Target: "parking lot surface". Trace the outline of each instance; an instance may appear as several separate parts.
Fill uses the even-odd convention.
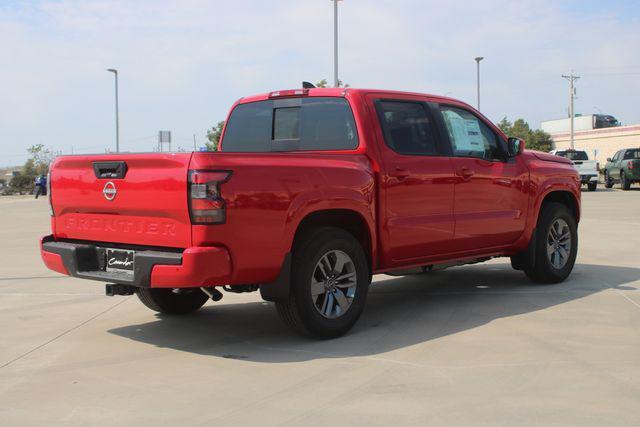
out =
[[[38,238],[50,231],[47,198],[0,197],[0,425],[100,424],[119,425],[230,424],[379,425],[397,424],[468,425],[560,424],[583,425],[640,425],[640,191],[601,190],[584,194],[577,266],[567,282],[557,285],[534,285],[504,259],[418,276],[400,278],[375,276],[364,315],[349,335],[330,341],[312,341],[291,333],[279,320],[272,304],[261,301],[259,294],[226,295],[220,303],[209,303],[194,315],[179,318],[157,316],[132,297],[106,297],[101,283],[64,277],[46,269],[39,258]]]

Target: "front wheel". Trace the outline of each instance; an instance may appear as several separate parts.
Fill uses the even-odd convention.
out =
[[[204,305],[209,297],[198,288],[190,289],[177,289],[151,288],[139,288],[136,293],[141,302],[150,309],[165,314],[178,315],[192,313]]]
[[[363,249],[359,243],[349,232],[333,227],[322,227],[306,233],[294,249],[291,277],[291,291],[288,299],[276,302],[277,310],[283,322],[298,332],[315,338],[326,339],[340,336],[350,330],[362,313],[365,303],[370,282],[369,266]]]
[[[609,189],[613,187],[614,183],[613,179],[609,176],[608,172],[605,171],[604,178],[604,182],[605,188]]]
[[[533,280],[540,283],[559,283],[566,279],[571,272],[575,263],[578,245],[577,225],[574,217],[564,204],[557,203],[548,203],[543,206],[539,217],[536,232],[535,261],[533,266],[527,266],[524,272]]]
[[[597,190],[597,182],[590,182],[586,185],[588,186],[588,191],[592,192]]]

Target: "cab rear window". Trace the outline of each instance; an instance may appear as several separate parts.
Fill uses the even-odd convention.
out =
[[[555,153],[558,156],[567,158],[573,161],[574,160],[588,160],[588,157],[586,152],[582,151],[559,151]]]
[[[352,112],[346,100],[342,98],[319,97],[296,98],[261,101],[239,105],[234,108],[227,124],[222,144],[222,152],[252,152],[330,150],[348,150],[358,148],[358,139]]]

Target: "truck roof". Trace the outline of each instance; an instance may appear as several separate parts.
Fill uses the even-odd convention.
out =
[[[348,93],[370,94],[371,93],[382,94],[418,96],[431,98],[438,101],[446,101],[456,103],[467,104],[457,99],[436,95],[423,93],[381,89],[369,89],[363,88],[341,87],[339,88],[319,88],[303,89],[299,88],[274,91],[244,97],[239,99],[236,103],[239,104],[265,100],[275,97],[295,97],[304,95],[310,97],[344,97]]]

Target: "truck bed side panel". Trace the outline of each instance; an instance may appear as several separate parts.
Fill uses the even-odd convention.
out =
[[[263,153],[249,154],[227,153],[195,153],[189,169],[201,169],[230,170],[233,174],[229,181],[222,185],[221,193],[227,204],[227,224],[211,226],[193,225],[193,246],[224,246],[229,250],[233,264],[232,280],[233,284],[246,283],[258,283],[273,280],[277,277],[286,254],[290,249],[298,225],[306,215],[319,210],[346,209],[359,213],[369,226],[373,241],[375,242],[375,203],[374,178],[369,161],[365,156],[357,154],[316,154],[300,153]]]

